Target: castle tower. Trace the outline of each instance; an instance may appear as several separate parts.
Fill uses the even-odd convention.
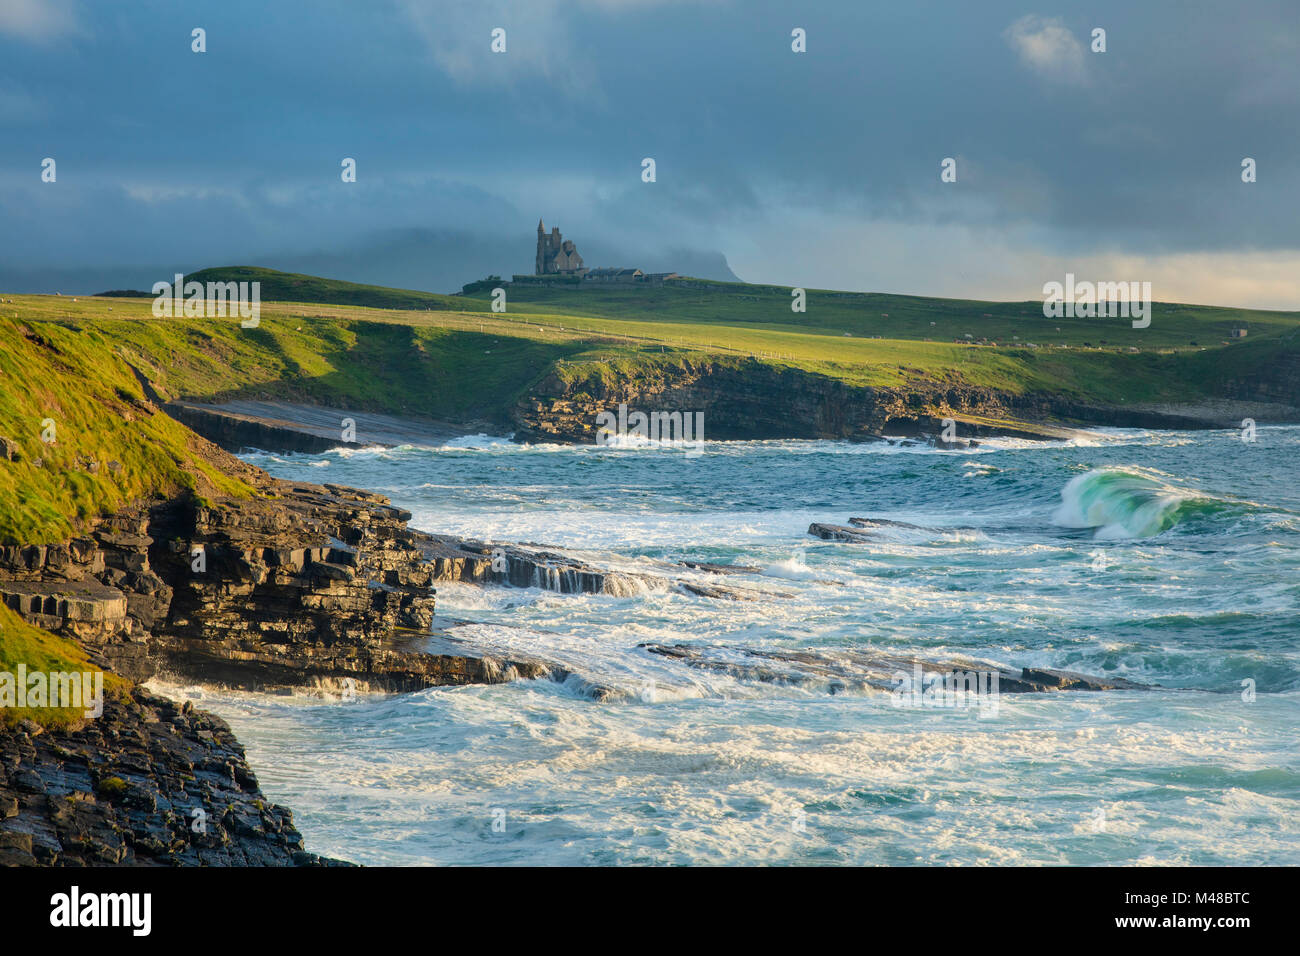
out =
[[[537,237],[537,249],[534,275],[551,275],[556,274],[583,275],[586,270],[573,242],[564,240],[558,227],[553,227],[550,234],[546,233],[543,221],[539,218]]]

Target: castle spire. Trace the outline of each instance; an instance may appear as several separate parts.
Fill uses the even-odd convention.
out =
[[[544,233],[544,226],[541,218],[539,216],[538,231],[539,235]]]

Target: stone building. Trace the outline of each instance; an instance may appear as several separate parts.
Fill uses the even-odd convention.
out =
[[[539,219],[537,230],[537,245],[535,271],[532,276],[515,275],[513,281],[533,284],[570,286],[576,283],[613,283],[662,285],[666,282],[681,280],[676,272],[648,274],[637,268],[586,268],[572,240],[564,240],[558,227],[546,232],[543,221]]]
[[[536,275],[585,275],[587,271],[573,241],[563,239],[558,227],[554,227],[548,235],[540,218],[537,230]]]
[[[643,276],[642,270],[627,268],[600,268],[589,270],[584,278],[588,281],[615,282],[632,282],[641,280]]]

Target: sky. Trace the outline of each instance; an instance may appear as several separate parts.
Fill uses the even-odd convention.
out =
[[[1049,280],[1151,281],[1153,299],[1300,310],[1300,4],[1296,0],[1017,2],[675,0],[0,0],[0,290],[22,292],[144,288],[175,273],[214,265],[253,264],[444,292],[485,275],[531,272],[538,217],[575,241],[588,266],[628,266],[798,286],[992,299],[1040,299]],[[341,181],[343,159],[356,160],[356,182]],[[955,160],[956,182],[941,181],[943,160]],[[43,159],[55,159],[55,182],[42,181]],[[206,52],[193,52],[193,29],[205,30]],[[643,159],[655,159],[655,182],[643,182]],[[505,30],[505,53],[491,50],[496,28]],[[1254,159],[1255,182],[1242,182],[1244,159]],[[794,29],[805,30],[806,51],[792,50]],[[1096,28],[1105,30],[1105,52],[1093,52]]]

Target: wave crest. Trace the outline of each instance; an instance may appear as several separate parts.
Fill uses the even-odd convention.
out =
[[[1070,480],[1061,491],[1062,502],[1052,516],[1053,523],[1068,527],[1097,529],[1096,537],[1100,539],[1136,538],[1150,537],[1170,529],[1190,515],[1207,513],[1227,507],[1226,503],[1172,485],[1150,474],[1119,468],[1094,469]]]

